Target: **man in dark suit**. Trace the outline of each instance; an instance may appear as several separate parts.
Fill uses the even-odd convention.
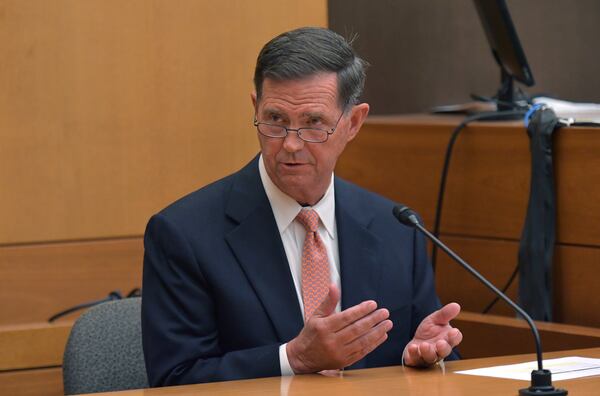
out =
[[[188,195],[152,217],[145,234],[142,318],[144,352],[150,385],[156,386],[238,379],[401,364],[428,366],[449,355],[463,337],[449,322],[461,309],[455,302],[440,309],[422,237],[396,221],[392,214],[393,202],[333,176],[334,165],[346,144],[356,136],[370,108],[357,100],[364,85],[364,63],[341,36],[326,29],[304,28],[282,34],[265,45],[258,57],[252,98],[261,153],[240,171]]]

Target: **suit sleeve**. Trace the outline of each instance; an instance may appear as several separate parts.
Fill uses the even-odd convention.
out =
[[[278,350],[279,344],[266,345],[244,350],[224,351],[220,347],[215,305],[210,286],[203,275],[201,263],[197,262],[189,243],[179,230],[159,213],[149,221],[144,238],[145,251],[144,256],[142,318],[142,337],[146,369],[150,386],[162,386],[274,376],[280,375]]]

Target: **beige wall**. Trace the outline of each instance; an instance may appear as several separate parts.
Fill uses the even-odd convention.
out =
[[[326,0],[193,1],[175,0],[27,0],[0,0],[0,291],[0,317],[4,316],[4,299],[14,281],[2,276],[3,270],[23,261],[16,249],[42,249],[53,252],[53,260],[76,256],[69,243],[141,236],[149,216],[175,199],[237,169],[250,159],[258,150],[252,119],[250,96],[254,63],[260,47],[277,33],[303,25],[327,25]],[[141,246],[131,258],[141,268]],[[52,244],[64,242],[65,251],[55,250]],[[43,265],[44,256],[37,255],[36,265]],[[36,277],[35,265],[28,268],[29,275]]]
[[[276,33],[300,25],[326,25],[326,1],[149,1],[145,0],[131,1],[16,1],[2,1],[0,8],[0,140],[0,176],[2,191],[0,195],[0,244],[119,236],[140,234],[149,215],[177,197],[239,167],[257,150],[249,96],[254,62],[261,45]]]

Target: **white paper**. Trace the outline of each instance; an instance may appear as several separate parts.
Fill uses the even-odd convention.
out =
[[[533,104],[542,103],[553,109],[557,117],[560,118],[572,119],[576,122],[591,122],[600,123],[600,104],[592,103],[578,103],[544,97],[538,97],[533,100]]]
[[[600,375],[600,359],[589,358],[573,356],[546,360],[543,361],[544,369],[550,370],[552,374],[552,380],[557,381],[591,376]],[[531,371],[537,369],[537,361],[523,363],[491,367],[477,369],[458,371],[456,373],[461,374],[502,378],[530,381],[531,377]]]

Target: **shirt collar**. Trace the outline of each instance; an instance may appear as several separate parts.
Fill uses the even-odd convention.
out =
[[[261,180],[267,196],[272,208],[274,215],[280,234],[284,232],[294,220],[303,207],[292,198],[280,190],[273,182],[267,172],[264,164],[264,160],[261,153],[259,160],[259,171]],[[335,239],[335,205],[334,178],[332,173],[330,184],[324,195],[319,202],[310,208],[315,210],[318,214],[330,237]]]

